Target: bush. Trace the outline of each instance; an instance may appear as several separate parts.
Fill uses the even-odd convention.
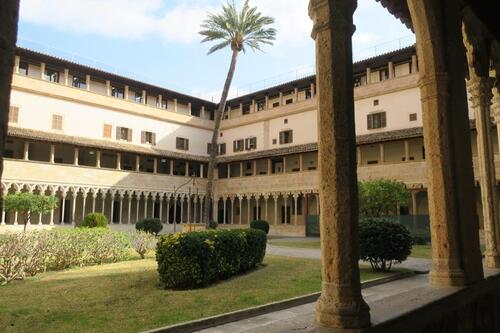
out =
[[[214,230],[218,228],[218,223],[215,221],[210,221],[209,224],[209,229],[210,229]]]
[[[358,184],[359,206],[360,215],[369,218],[373,218],[390,216],[394,216],[398,215],[399,206],[403,206],[407,204],[410,198],[410,194],[406,188],[405,184],[399,181],[382,179],[361,182]]]
[[[58,229],[9,234],[3,237],[0,247],[0,284],[5,284],[13,280],[33,276],[39,272],[49,270],[60,270],[75,266],[85,266],[119,261],[125,257],[130,246],[130,241],[126,234],[105,228],[77,228],[73,229]]]
[[[154,219],[145,219],[141,220],[136,223],[136,230],[138,230],[146,232],[157,235],[159,233],[160,233],[163,228],[163,226],[160,220],[156,219],[152,218]]]
[[[138,230],[130,233],[131,244],[134,249],[141,257],[143,259],[145,258],[145,254],[150,250],[154,250],[156,246],[157,240],[156,236],[150,233],[143,231]]]
[[[267,238],[263,231],[252,229],[244,230],[225,230],[193,232],[162,236],[157,245],[156,257],[160,279],[166,288],[177,289],[189,289],[203,287],[219,280],[226,279],[254,268],[262,263],[265,253]]]
[[[106,216],[104,214],[100,213],[91,213],[87,215],[86,215],[81,225],[80,224],[81,227],[94,228],[106,228],[108,225],[108,220]]]
[[[265,232],[266,234],[266,236],[269,232],[269,224],[267,221],[263,220],[254,220],[256,221],[251,221],[250,226],[250,228],[255,229],[261,230]]]
[[[369,261],[374,271],[389,271],[394,263],[400,263],[408,258],[411,252],[413,240],[407,228],[403,225],[399,223],[382,219],[367,219],[361,221],[359,226],[360,250],[360,257],[362,260]]]

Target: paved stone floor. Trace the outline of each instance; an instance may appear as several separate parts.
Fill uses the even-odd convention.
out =
[[[293,257],[298,258],[319,259],[321,258],[321,254],[319,249],[315,249],[297,248],[268,245],[267,248],[266,253],[271,255]],[[431,260],[429,259],[412,258],[410,257],[404,262],[395,266],[410,269],[416,271],[422,272],[426,272],[430,271],[431,267]],[[363,263],[368,265],[370,263]]]
[[[199,331],[199,333],[279,333],[302,332],[308,332],[314,328],[313,322],[315,302],[307,304],[250,318],[219,326]],[[363,290],[363,297],[368,303],[372,303],[404,293],[419,288],[427,284],[428,276],[424,274],[414,276],[410,278],[395,281]]]

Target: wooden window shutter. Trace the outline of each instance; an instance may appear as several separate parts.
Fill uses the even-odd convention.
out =
[[[286,132],[280,132],[279,137],[279,143],[282,144],[284,143],[284,133]]]
[[[287,143],[293,143],[293,131],[289,131],[289,142]]]
[[[245,150],[250,150],[250,139],[246,138],[248,139],[245,139]]]
[[[383,128],[386,127],[386,113],[384,112],[380,114],[381,118],[380,124],[382,129]]]
[[[132,129],[128,129],[127,132],[127,141],[131,142],[132,140]]]
[[[117,125],[116,130],[116,139],[119,140],[121,139],[121,127],[118,127]]]
[[[236,152],[237,150],[237,141],[235,141],[237,140],[233,141],[233,152]]]
[[[373,129],[372,122],[372,117],[374,116],[370,115],[367,115],[367,129]]]
[[[19,108],[14,106],[10,106],[9,111],[9,122],[16,123],[18,122]]]
[[[103,127],[103,137],[106,138],[111,138],[112,134],[112,125],[108,124],[104,124]]]
[[[152,145],[156,145],[156,133],[152,133]]]
[[[146,133],[145,131],[141,131],[141,144],[147,143],[146,142]]]

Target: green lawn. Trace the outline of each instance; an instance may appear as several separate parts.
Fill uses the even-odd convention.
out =
[[[270,240],[268,243],[271,245],[287,247],[300,248],[309,248],[307,249],[313,248],[320,249],[320,240],[296,240],[298,241],[290,240],[281,240],[277,239],[275,240]],[[412,249],[412,254],[409,256],[416,258],[420,258],[431,259],[431,245],[414,245]]]
[[[306,294],[320,290],[320,260],[313,260],[267,256],[262,267],[245,275],[220,283],[205,289],[186,291],[176,291],[164,290],[159,287],[155,259],[133,260],[112,264],[45,273],[23,281],[16,281],[0,288],[0,332],[136,332],[263,304]],[[361,269],[362,280],[374,279],[383,275],[373,273],[366,267]]]

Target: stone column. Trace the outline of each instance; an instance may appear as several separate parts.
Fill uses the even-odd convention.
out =
[[[362,157],[361,148],[359,145],[356,150],[357,154],[357,164],[359,167],[362,163]]]
[[[163,207],[163,194],[160,194],[159,199],[159,218],[162,223],[163,223],[163,211],[162,213]]]
[[[27,141],[25,141],[24,144],[23,156],[23,160],[27,161],[28,159],[29,161],[29,142]]]
[[[110,206],[111,204],[110,218],[109,220],[112,225],[115,221],[114,220],[114,201],[116,193],[112,192],[110,194]]]
[[[5,218],[6,214],[5,209],[2,209],[2,214],[1,221],[0,225],[6,225]]]
[[[101,168],[101,152],[99,149],[96,153],[96,168]]]
[[[303,153],[300,153],[299,156],[299,171],[302,172],[304,171],[304,167],[303,163],[304,165],[303,157]]]
[[[284,213],[283,211],[284,216],[283,217],[285,226],[287,223],[288,225],[289,220],[288,222],[287,209],[288,197],[288,193],[287,193],[283,195],[284,209]]]
[[[380,159],[379,163],[381,164],[384,164],[385,162],[385,156],[384,145],[385,144],[381,143],[379,145],[379,161]]]
[[[86,201],[88,194],[88,192],[84,191],[82,193],[82,222],[85,217],[86,205]]]
[[[139,216],[140,204],[140,195],[141,197],[140,193],[136,193],[136,224],[139,220]]]
[[[251,218],[251,195],[247,196],[247,224],[250,224]]]
[[[60,224],[64,224],[65,223],[64,219],[65,215],[65,211],[66,207],[65,208],[66,200],[66,192],[63,188],[62,194],[62,198],[61,213],[61,220]]]
[[[444,285],[468,285],[483,279],[483,273],[479,241],[478,221],[476,215],[474,182],[472,164],[471,139],[465,85],[465,72],[464,51],[461,28],[462,20],[461,9],[457,2],[445,0],[407,0],[416,36],[420,77],[418,83],[421,95],[428,184],[429,210],[431,225],[432,251],[433,264],[430,279],[433,284]]]
[[[124,198],[122,193],[120,193],[119,196],[119,224],[123,224],[123,198]]]
[[[388,79],[390,79],[394,78],[395,74],[394,76],[394,66],[392,61],[389,61],[388,64]]]
[[[297,217],[298,213],[297,206],[298,196],[297,194],[293,194],[294,204],[294,225],[297,225]]]
[[[136,157],[135,167],[135,171],[138,172],[140,171],[140,157],[138,154]]]
[[[128,208],[127,222],[128,224],[132,224],[131,221],[131,209],[132,201],[132,197],[130,193],[130,192],[127,194],[128,198],[128,204],[127,208]]]
[[[95,213],[96,202],[96,198],[97,196],[96,192],[92,192],[92,213]]]
[[[54,164],[55,160],[55,145],[52,144],[50,147],[50,156],[49,163]]]
[[[369,308],[362,298],[358,263],[359,258],[358,241],[358,205],[356,155],[356,143],[354,113],[352,46],[352,36],[354,29],[352,16],[356,5],[356,1],[346,0],[311,0],[309,9],[314,25],[312,34],[316,44],[316,53],[318,96],[318,151],[321,216],[320,217],[322,264],[322,292],[316,307],[316,319],[319,325],[331,328],[356,329],[370,326]]]
[[[186,221],[187,223],[191,223],[191,197],[189,194],[186,198],[187,210],[187,214]]]
[[[90,75],[86,75],[85,77],[86,81],[86,90],[89,91],[90,91],[90,83],[91,79]]]
[[[239,225],[243,224],[242,223],[242,204],[243,198],[242,196],[238,196],[239,204]]]
[[[69,85],[69,69],[64,69],[64,85],[67,86]]]
[[[485,255],[485,262],[487,267],[492,268],[500,268],[500,224],[496,191],[496,177],[494,161],[494,155],[491,134],[491,112],[490,107],[492,96],[493,79],[489,77],[489,59],[486,47],[481,44],[474,44],[466,26],[464,24],[464,41],[467,51],[467,57],[469,65],[469,79],[467,84],[470,100],[470,108],[474,110],[477,134],[477,145],[478,157],[479,181],[481,193],[482,211],[484,230],[484,236],[486,248]]]
[[[274,203],[274,224],[277,225],[278,223],[278,195],[274,194],[273,193]]]
[[[142,96],[141,100],[143,105],[146,105],[147,103],[147,97],[146,90],[142,90]]]
[[[183,214],[184,210],[184,202],[185,197],[183,196],[182,196],[180,198],[180,224],[184,223],[184,218]]]
[[[167,217],[166,224],[170,224],[170,207],[171,195],[169,194],[167,194],[166,199],[166,213]]]
[[[264,196],[265,213],[265,218],[268,222],[269,215],[268,217],[268,204],[269,196],[270,195],[266,194]]]
[[[267,174],[270,175],[272,174],[272,161],[271,159],[267,159],[268,163],[267,167],[268,171],[267,169]]]
[[[41,80],[45,80],[45,75],[46,65],[43,61],[40,65],[40,78]]]
[[[226,214],[227,202],[227,198],[225,197],[222,198],[223,202],[223,224],[226,224],[227,220],[226,222]]]
[[[77,224],[76,223],[75,219],[76,205],[77,192],[73,191],[72,194],[72,203],[71,224],[73,225]]]
[[[20,62],[20,56],[18,56],[16,55],[14,59],[14,68],[13,73],[15,74],[19,74]]]
[[[196,224],[198,223],[197,217],[198,209],[197,210],[199,198],[198,196],[194,196],[193,201],[193,220],[192,222]]]
[[[74,165],[77,166],[79,165],[79,148],[75,148],[74,151]]]
[[[417,192],[415,191],[411,191],[412,207],[412,215],[418,215],[417,212]]]
[[[103,190],[101,193],[102,205],[101,210],[102,208],[102,214],[105,214],[105,206],[106,194]]]
[[[106,87],[106,96],[111,96],[111,82],[108,80],[105,81]]]
[[[149,193],[145,193],[144,196],[144,211],[143,218],[146,219],[147,217],[148,209],[148,205]]]
[[[230,223],[231,225],[234,224],[234,197],[232,197],[230,198],[231,208],[231,212]]]
[[[174,226],[177,222],[177,207],[178,197],[176,194],[173,199],[174,199],[173,204],[174,204],[173,221]]]
[[[405,161],[406,163],[410,162],[410,153],[409,142],[408,140],[404,140],[404,147],[405,157]]]

